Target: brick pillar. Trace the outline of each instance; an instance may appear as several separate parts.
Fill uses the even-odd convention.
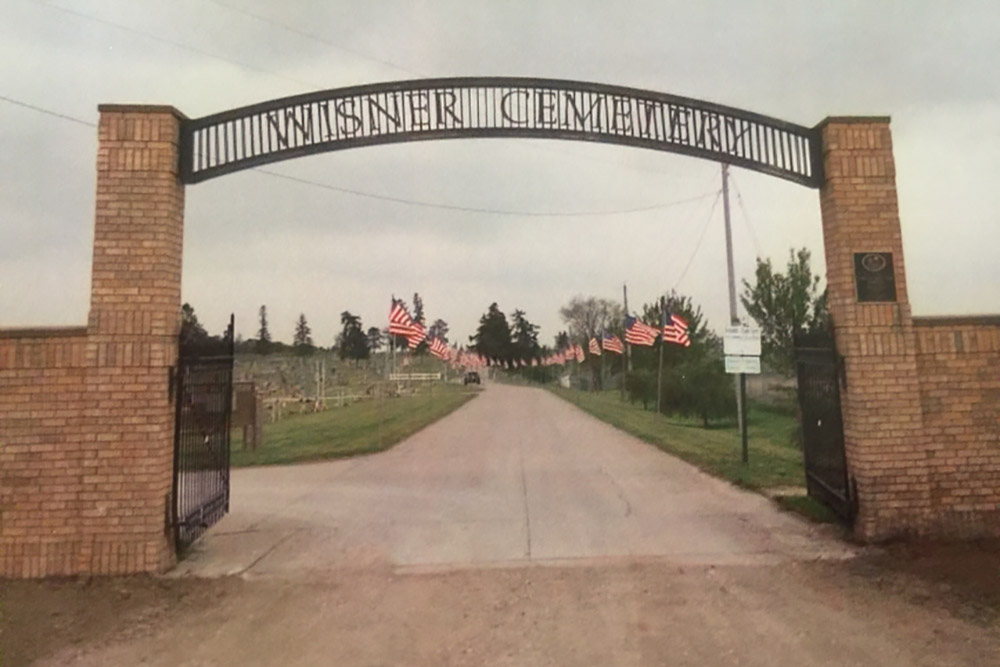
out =
[[[173,563],[174,554],[167,522],[172,481],[174,413],[169,392],[169,369],[176,363],[180,313],[184,187],[178,177],[179,130],[183,116],[171,107],[102,105],[100,111],[95,228],[91,304],[88,325],[88,350],[93,370],[88,384],[97,401],[95,416],[104,423],[83,481],[92,484],[93,499],[87,532],[95,536],[89,555],[93,572],[160,571]]]
[[[830,311],[834,322],[837,347],[846,364],[846,385],[842,400],[848,467],[857,489],[859,511],[854,532],[865,541],[926,532],[931,509],[928,452],[923,438],[915,336],[907,290],[889,122],[888,118],[852,117],[826,119],[821,125],[825,182],[820,192]],[[860,302],[855,276],[855,253],[891,253],[896,291],[895,302]]]

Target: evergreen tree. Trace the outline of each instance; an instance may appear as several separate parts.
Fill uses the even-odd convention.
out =
[[[338,354],[341,359],[348,359],[359,360],[369,358],[368,338],[363,330],[360,317],[352,314],[348,311],[344,311],[341,315],[341,321],[343,328],[337,339]]]
[[[211,338],[204,327],[200,324],[192,306],[188,303],[182,304],[182,320],[180,338],[182,345],[203,342]]]
[[[505,316],[495,301],[489,307],[488,311],[481,318],[476,333],[469,338],[473,348],[479,353],[491,360],[491,364],[495,361],[501,364],[509,364],[511,357],[511,331]]]
[[[518,309],[512,314],[511,339],[511,349],[513,357],[520,360],[530,360],[539,357],[538,333],[539,327],[526,319],[524,311]]]
[[[297,354],[303,355],[313,353],[313,341],[311,335],[311,330],[307,323],[304,313],[302,313],[298,319],[295,326],[295,332],[293,340],[293,346]]]
[[[377,352],[382,348],[383,342],[383,333],[376,327],[370,327],[367,331],[367,336],[368,347],[371,352]]]
[[[265,305],[261,305],[259,311],[259,320],[260,326],[257,335],[257,351],[263,354],[268,354],[272,349],[272,340],[269,332],[266,307]]]
[[[428,338],[431,339],[438,338],[447,343],[449,342],[447,336],[449,329],[448,323],[441,319],[437,319],[430,327],[428,331]]]

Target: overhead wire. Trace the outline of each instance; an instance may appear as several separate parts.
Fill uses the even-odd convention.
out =
[[[294,83],[307,86],[312,89],[324,89],[324,85],[319,83],[285,75],[279,72],[230,58],[146,31],[100,17],[47,3],[43,0],[29,0],[30,2],[55,11],[131,33],[177,48],[233,65],[254,73],[262,74]],[[242,14],[300,36],[315,40],[337,49],[388,67],[422,77],[428,74],[404,66],[339,45],[320,35],[308,32],[218,0],[205,0],[210,3],[236,13]],[[662,171],[613,162],[617,166],[653,174],[666,174]],[[517,144],[535,150],[563,153],[546,147],[537,147],[518,140]],[[609,163],[609,161],[580,154],[586,160]]]
[[[47,109],[23,101],[17,100],[0,94],[0,100],[4,101],[11,104],[51,116],[91,127],[97,127],[96,123],[94,123],[58,112]]]
[[[169,39],[156,34],[96,16],[67,8],[50,4],[41,0],[29,0],[32,2],[48,9],[88,21],[108,26],[123,31],[139,35],[148,39],[230,64],[258,74],[263,74],[282,79],[312,88],[317,87],[315,83],[292,77],[264,68],[216,54],[185,43]]]
[[[744,204],[739,188],[732,174],[730,172],[730,180],[736,193],[738,204],[742,212],[743,218],[751,237],[757,257],[762,257],[762,249],[749,215]]]
[[[546,212],[477,207],[429,202],[367,192],[335,186],[312,180],[271,171],[260,168],[253,168],[252,171],[290,181],[357,196],[420,207],[494,215],[522,217],[596,217],[633,214],[669,208],[705,199],[715,193],[711,192],[691,197],[648,206],[628,209],[597,211],[559,212]]]
[[[287,24],[281,23],[270,18],[219,0],[205,0],[205,1],[228,10],[284,30],[296,35],[322,43],[338,50],[381,65],[413,75],[424,77],[428,76],[426,73],[380,58],[346,47],[320,35],[303,30]]]
[[[633,214],[669,208],[701,200],[711,196],[712,192],[690,197],[652,205],[627,209],[598,211],[550,212],[477,207],[410,199],[337,186],[277,172],[257,167],[250,170],[263,175],[344,194],[418,207],[483,214],[522,217],[596,217]],[[57,112],[12,98],[0,94],[0,100],[44,114],[90,127],[97,127],[96,123]]]
[[[705,222],[702,227],[702,229],[695,247],[687,263],[680,276],[673,287],[674,291],[678,288],[689,270],[697,254],[704,239],[709,226],[722,193],[721,188],[717,193]]]

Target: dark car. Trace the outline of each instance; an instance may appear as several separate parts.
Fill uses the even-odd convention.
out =
[[[467,385],[471,383],[474,383],[478,385],[482,383],[478,372],[470,371],[466,373],[464,379],[463,384]]]

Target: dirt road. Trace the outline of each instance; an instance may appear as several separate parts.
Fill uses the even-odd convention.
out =
[[[998,664],[1000,646],[991,583],[998,577],[996,549],[974,550],[949,576],[933,561],[859,551],[840,541],[831,529],[817,528],[778,510],[764,498],[732,488],[590,417],[542,390],[491,386],[478,399],[388,452],[351,461],[235,471],[232,511],[168,577],[84,582],[15,583],[5,590],[2,664],[85,665],[737,665],[885,665]]]

